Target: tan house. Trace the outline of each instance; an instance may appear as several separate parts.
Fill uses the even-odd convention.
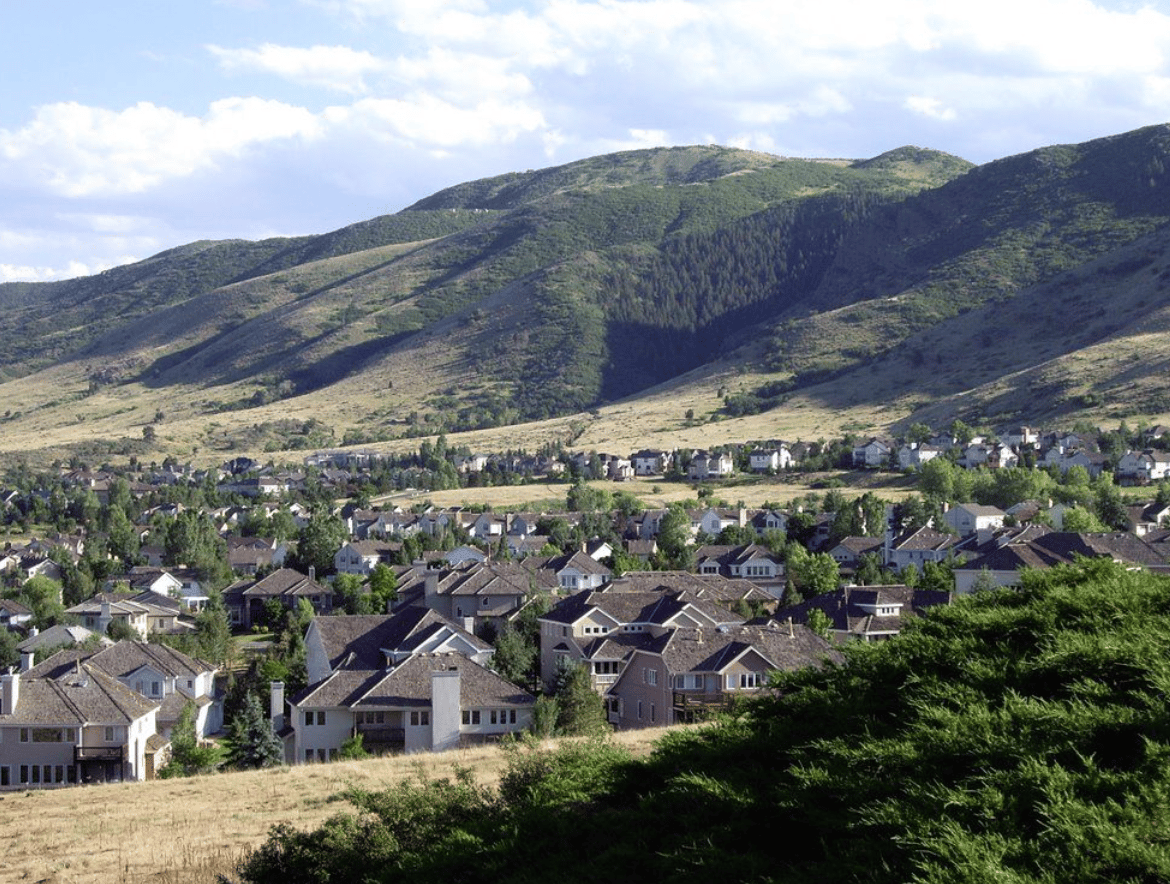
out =
[[[805,626],[789,623],[781,625],[774,622],[767,626],[680,627],[652,638],[633,652],[623,671],[608,692],[607,703],[610,722],[620,728],[652,727],[699,720],[715,711],[726,709],[735,698],[756,695],[768,685],[769,673],[822,665],[827,660],[841,660],[839,652]]]

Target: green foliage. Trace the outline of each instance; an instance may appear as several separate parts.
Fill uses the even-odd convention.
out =
[[[212,746],[200,746],[195,731],[195,708],[193,703],[187,702],[183,708],[171,732],[171,759],[158,773],[161,778],[171,778],[184,777],[213,772],[217,768],[220,756],[219,750]]]
[[[823,638],[828,638],[832,623],[827,614],[819,608],[812,608],[809,613],[807,624],[808,628]]]
[[[344,523],[339,517],[323,512],[314,512],[304,527],[300,529],[292,566],[306,573],[312,567],[319,578],[333,571],[334,564],[333,557],[349,537]]]
[[[574,736],[598,736],[611,732],[602,698],[592,687],[589,673],[585,665],[573,665],[559,677],[554,695],[557,701],[558,712],[556,730],[559,735]]]
[[[338,752],[338,758],[342,760],[363,760],[372,757],[370,753],[364,748],[364,734],[357,733],[343,741]]]

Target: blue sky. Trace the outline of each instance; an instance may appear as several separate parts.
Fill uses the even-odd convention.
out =
[[[1082,141],[1170,120],[1170,0],[1149,3],[1079,0],[884,0],[880,3],[850,0],[401,0],[0,0],[0,281],[53,279],[88,274],[194,240],[319,233],[404,207],[443,187],[486,176],[554,165],[614,150],[715,142],[796,157],[867,157],[904,144],[933,147],[980,163],[1049,144]]]

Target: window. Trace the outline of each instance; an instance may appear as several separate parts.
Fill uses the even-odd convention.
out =
[[[161,687],[161,683],[157,681],[153,681],[151,684],[151,696],[159,696],[162,692]]]
[[[314,713],[311,711],[307,711],[304,713],[305,719],[305,726],[312,726],[314,723]]]
[[[54,783],[60,783],[64,782],[64,765],[56,765],[54,769]]]
[[[20,742],[25,743],[29,742],[29,728],[20,728]]]
[[[461,721],[462,725],[470,725],[470,710],[463,710],[461,714]]]
[[[317,759],[323,763],[326,759],[326,750],[323,748],[317,748]]]
[[[114,726],[106,726],[104,730],[104,742],[113,742],[117,739],[116,729]]]
[[[498,719],[499,711],[495,709],[491,709],[489,714],[490,716],[489,721],[491,725],[495,725],[499,723]]]
[[[481,606],[485,608],[489,606],[490,599],[486,597],[484,597],[481,601]]]
[[[481,722],[481,711],[477,709],[471,711],[471,723],[474,725],[479,725]]]
[[[739,681],[740,688],[755,688],[760,686],[760,673],[756,672],[746,672],[740,674]]]
[[[11,785],[10,780],[10,770],[9,766],[5,765],[0,767],[0,787]]]
[[[410,724],[413,726],[429,726],[429,710],[417,710],[410,713]]]
[[[62,729],[54,728],[32,728],[32,742],[37,743],[57,743],[62,742],[64,738]]]
[[[654,703],[650,703],[650,721],[655,723],[656,719],[656,708]]]
[[[637,717],[639,720],[643,718],[643,701],[639,699],[637,707]]]
[[[27,784],[29,781],[29,765],[20,765],[20,778],[19,782],[22,784]]]
[[[305,761],[310,763],[313,759],[313,749],[305,749]]]
[[[652,668],[646,668],[644,671],[644,675],[645,683],[649,685],[654,686],[658,684],[657,675],[657,670]]]
[[[40,784],[40,779],[41,769],[39,765],[32,765],[31,768],[32,779],[31,782],[35,784]]]
[[[515,709],[509,710],[509,723],[515,724],[517,720],[517,714]]]
[[[318,726],[324,726],[326,723],[326,713],[323,709],[316,712],[316,722]]]

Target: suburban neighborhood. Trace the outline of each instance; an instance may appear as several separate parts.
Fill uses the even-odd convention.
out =
[[[7,672],[0,679],[0,790],[146,780],[172,774],[189,746],[237,747],[246,710],[258,708],[273,764],[318,764],[366,754],[430,752],[584,725],[563,711],[585,702],[605,729],[628,729],[703,721],[769,689],[771,673],[843,664],[842,646],[894,639],[906,624],[965,595],[1019,584],[1024,574],[1086,559],[1107,559],[1156,573],[1170,573],[1170,431],[1156,426],[1118,438],[1017,427],[989,437],[957,425],[940,434],[917,426],[906,437],[732,446],[722,450],[493,454],[447,451],[442,441],[414,457],[347,451],[317,452],[293,468],[236,458],[213,471],[171,463],[131,469],[63,467],[55,474],[22,476],[0,492],[0,513],[14,538],[0,548],[0,633]],[[812,468],[889,474],[911,491],[887,498],[837,485],[787,505],[734,506],[719,498],[734,476],[793,474]],[[418,495],[452,477],[461,485],[548,481],[569,489],[564,509],[537,512],[434,506]],[[691,503],[646,509],[628,492],[598,490],[597,479],[619,490],[633,478],[692,484]]]

